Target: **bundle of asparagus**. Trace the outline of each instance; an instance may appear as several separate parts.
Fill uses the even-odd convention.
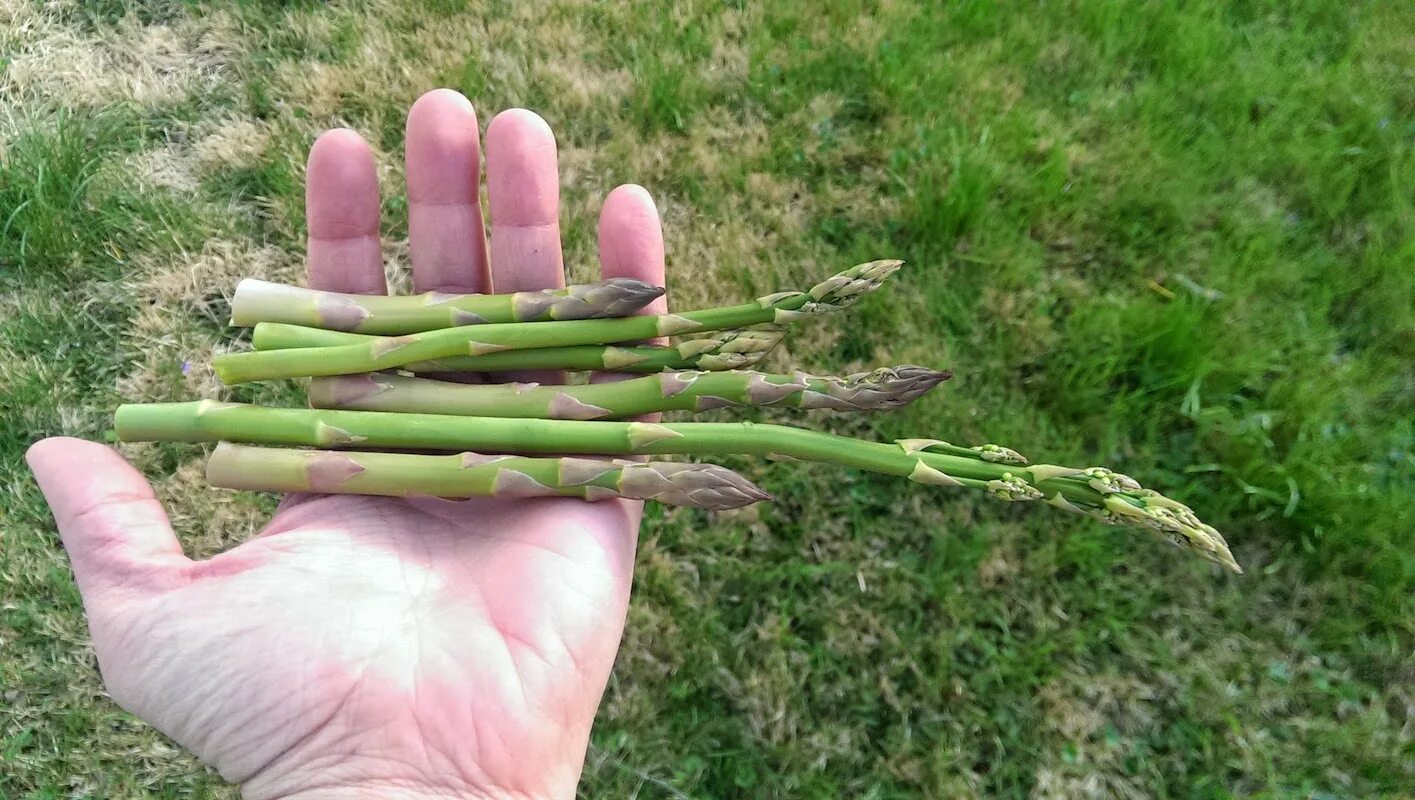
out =
[[[1146,527],[1209,560],[1240,572],[1222,536],[1185,506],[1108,469],[1033,464],[1012,449],[991,444],[963,448],[934,438],[868,442],[795,427],[749,423],[652,423],[621,420],[663,411],[697,412],[729,406],[763,406],[842,411],[891,410],[911,402],[950,377],[949,372],[908,364],[840,377],[750,372],[797,321],[850,307],[900,268],[898,260],[858,265],[804,291],[781,292],[742,305],[661,315],[629,316],[662,294],[662,288],[622,279],[526,294],[382,297],[336,294],[254,281],[242,281],[233,300],[233,324],[254,325],[254,351],[218,355],[213,364],[224,383],[310,376],[310,409],[278,409],[212,401],[120,406],[114,419],[117,436],[124,441],[221,441],[208,461],[208,479],[214,486],[258,490],[410,496],[633,498],[714,509],[737,508],[769,497],[745,478],[718,465],[603,458],[657,455],[742,454],[834,464],[894,475],[927,485],[974,488],[1006,501],[1038,500],[1106,522]],[[451,383],[417,375],[530,369],[595,370],[653,373],[612,383],[561,386],[524,383]],[[355,451],[359,448],[453,451],[453,456]],[[640,340],[696,334],[674,345],[642,345]]]

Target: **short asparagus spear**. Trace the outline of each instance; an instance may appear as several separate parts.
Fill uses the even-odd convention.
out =
[[[569,286],[565,288],[507,294],[444,294],[437,291],[414,296],[359,295],[316,290],[251,279],[239,282],[231,303],[233,325],[246,326],[268,321],[371,334],[404,334],[473,324],[585,319],[628,316],[664,293],[664,288],[633,279],[616,278],[596,283]]]
[[[1205,558],[1240,572],[1222,536],[1182,504],[1145,489],[1126,476],[1105,469],[1031,465],[1016,452],[992,444],[966,448],[936,440],[910,439],[884,445],[792,427],[749,423],[655,423],[496,418],[313,409],[279,409],[210,401],[195,402],[120,406],[114,419],[117,436],[124,441],[226,441],[323,447],[351,446],[534,453],[624,455],[675,454],[750,454],[835,464],[899,476],[924,484],[970,487],[1007,501],[1039,500],[1113,524],[1136,524],[1156,531]]]
[[[404,365],[406,370],[421,373],[472,372],[523,370],[544,370],[654,372],[689,369],[706,370],[742,369],[755,365],[784,338],[781,326],[762,325],[751,328],[714,332],[704,337],[686,340],[672,346],[592,345],[514,350],[475,356],[462,356]],[[260,323],[255,327],[253,342],[258,351],[307,347],[324,347],[371,341],[374,337],[278,323]]]
[[[696,463],[616,461],[568,457],[544,458],[466,453],[442,456],[302,450],[254,447],[222,442],[207,460],[207,482],[216,487],[248,490],[401,496],[530,498],[552,496],[576,497],[593,501],[614,498],[652,500],[669,505],[722,509],[736,508],[771,498],[748,480],[725,467]]]
[[[605,319],[464,326],[333,347],[235,353],[218,356],[213,363],[218,376],[224,383],[370,372],[453,356],[478,355],[518,349],[618,343],[770,323],[783,324],[802,317],[844,309],[878,286],[902,265],[900,261],[876,261],[856,266],[814,286],[808,292],[784,292],[760,298],[755,303],[674,314]]]
[[[908,365],[839,377],[817,377],[800,373],[784,375],[742,371],[710,372],[670,372],[613,383],[562,386],[516,383],[471,385],[401,376],[387,373],[315,378],[309,386],[309,400],[314,407],[477,416],[591,420],[635,416],[656,412],[677,410],[697,412],[729,406],[778,406],[845,411],[891,410],[904,406],[949,377],[950,373]]]

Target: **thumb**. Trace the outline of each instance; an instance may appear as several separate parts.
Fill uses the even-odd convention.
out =
[[[25,456],[54,516],[80,590],[87,597],[97,591],[118,587],[150,592],[170,582],[180,568],[190,563],[184,556],[165,513],[146,480],[117,453],[104,445],[74,438],[49,438],[32,445]]]

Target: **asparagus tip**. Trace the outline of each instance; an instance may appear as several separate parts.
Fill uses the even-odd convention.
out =
[[[611,316],[616,316],[628,314],[641,308],[656,299],[665,295],[666,291],[664,287],[652,284],[641,280],[629,278],[609,278],[602,282],[605,289],[599,289],[601,293],[611,295],[611,299],[604,301],[605,308]]]
[[[529,320],[546,318],[562,320],[629,316],[661,296],[667,291],[663,287],[633,278],[611,278],[597,283],[572,286],[564,296],[556,296],[554,292],[517,294],[515,302],[520,318]]]
[[[1102,513],[1110,516],[1116,523],[1133,522],[1156,531],[1184,550],[1190,550],[1203,559],[1219,564],[1238,574],[1243,573],[1221,532],[1200,520],[1188,506],[1148,489],[1138,489],[1124,494],[1114,493],[1106,495]]]
[[[801,403],[802,408],[824,408],[848,411],[877,411],[897,409],[913,401],[951,377],[952,373],[915,365],[901,365],[880,368],[839,378],[817,379],[819,390],[804,394]],[[811,376],[802,376],[807,381]]]
[[[904,262],[896,259],[889,259],[863,263],[835,275],[813,286],[808,293],[818,306],[807,308],[844,308],[851,305],[864,295],[874,291],[888,278],[902,267]]]
[[[653,500],[666,504],[718,510],[732,509],[771,499],[770,495],[739,474],[722,466],[711,464],[651,461],[643,463],[633,462],[625,464],[617,485],[623,496],[636,499]]]

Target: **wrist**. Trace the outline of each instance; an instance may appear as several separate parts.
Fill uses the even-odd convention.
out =
[[[415,765],[388,756],[370,761],[369,756],[353,756],[346,753],[302,758],[300,766],[286,770],[266,770],[241,781],[242,797],[246,800],[574,800],[580,770],[559,770],[550,765],[534,768],[531,762],[516,763],[517,770],[502,770],[490,773],[476,763],[451,763],[444,759],[424,759]]]
[[[328,785],[273,797],[270,800],[541,800],[533,796],[520,793],[511,793],[465,789],[460,790],[451,787],[419,784],[415,785],[399,782],[380,782],[376,781],[351,785]]]
[[[296,764],[277,769],[265,768],[240,780],[243,800],[574,800],[581,768],[561,767],[558,759],[495,760],[490,770],[478,759],[450,760],[432,753],[417,759],[408,757],[403,749],[395,758],[368,744],[368,751],[355,755],[346,751],[326,750],[321,754],[301,753]]]

